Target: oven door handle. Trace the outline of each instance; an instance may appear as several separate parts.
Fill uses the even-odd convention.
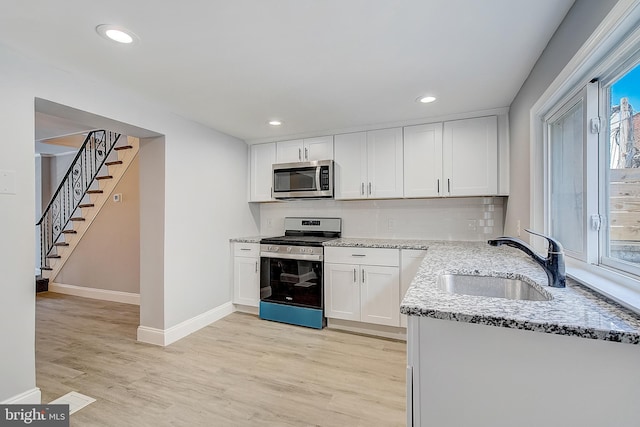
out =
[[[300,260],[311,261],[323,261],[323,255],[309,254],[295,254],[272,252],[261,252],[260,255],[261,258],[286,259]]]

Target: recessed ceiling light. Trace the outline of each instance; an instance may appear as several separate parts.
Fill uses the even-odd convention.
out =
[[[268,122],[269,125],[274,126],[280,126],[282,125],[282,121],[278,120],[272,120]]]
[[[96,32],[100,35],[105,38],[119,43],[126,44],[131,44],[139,41],[139,37],[134,33],[127,29],[119,26],[107,24],[103,24],[96,27]]]
[[[418,98],[417,97],[417,101],[421,103],[430,103],[435,101],[436,99],[436,97],[432,96],[422,96]]]

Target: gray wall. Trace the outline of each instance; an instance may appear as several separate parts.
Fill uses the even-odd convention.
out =
[[[576,0],[574,4],[538,60],[510,107],[510,154],[511,170],[510,181],[511,189],[506,211],[505,235],[516,235],[517,221],[521,220],[521,229],[530,228],[530,181],[531,177],[530,164],[530,109],[590,36],[617,2],[617,0]],[[527,239],[526,232],[521,237]]]

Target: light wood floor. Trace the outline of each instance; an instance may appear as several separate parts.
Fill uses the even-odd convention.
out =
[[[308,426],[393,426],[405,424],[405,383],[406,343],[356,335],[325,329],[320,331],[261,320],[252,315],[235,313],[165,348],[135,342],[139,321],[138,306],[93,300],[52,293],[42,293],[37,295],[36,320],[36,358],[37,386],[41,388],[43,403],[49,402],[73,390],[97,398],[95,402],[71,416],[71,426]]]

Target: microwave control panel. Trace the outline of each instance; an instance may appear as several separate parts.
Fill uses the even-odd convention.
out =
[[[330,185],[329,168],[325,166],[323,166],[322,168],[321,166],[320,180],[321,190],[325,191],[330,190]]]

